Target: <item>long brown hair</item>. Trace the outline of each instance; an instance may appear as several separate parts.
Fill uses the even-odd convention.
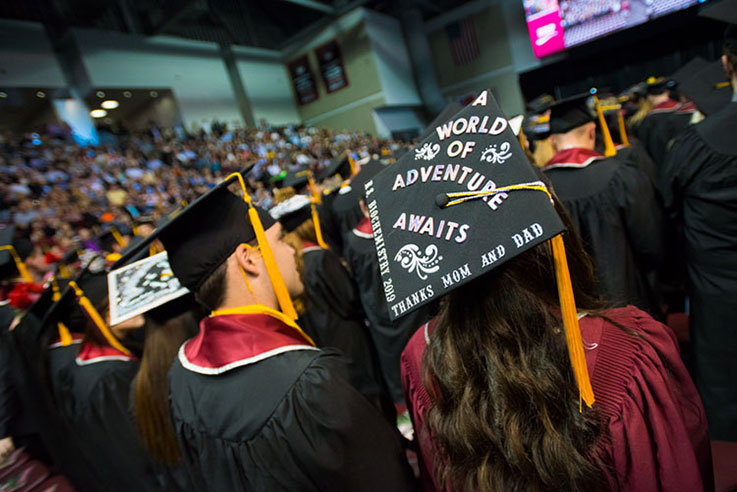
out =
[[[432,404],[427,414],[427,426],[436,452],[435,469],[438,483],[455,491],[474,491],[595,490],[604,483],[602,470],[598,465],[595,450],[600,434],[600,424],[595,411],[587,408],[580,414],[578,393],[563,333],[554,268],[547,244],[542,244],[520,255],[494,271],[477,279],[449,294],[442,304],[438,323],[423,357],[423,376]],[[570,231],[564,238],[578,310],[596,311],[605,307],[596,296],[592,265],[577,237]],[[573,231],[561,206],[557,208]]]
[[[144,347],[135,386],[135,411],[137,430],[142,443],[154,458],[165,464],[174,465],[181,463],[181,454],[174,429],[170,420],[168,405],[168,388],[167,375],[182,343],[197,333],[197,321],[203,316],[199,309],[195,307],[193,299],[184,299],[179,302],[175,301],[146,314],[145,338]]]

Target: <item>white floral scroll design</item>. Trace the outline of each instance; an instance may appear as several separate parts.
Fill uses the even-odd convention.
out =
[[[427,246],[423,253],[420,247],[414,244],[407,244],[398,250],[395,256],[394,260],[399,262],[401,267],[405,269],[410,273],[416,272],[418,276],[421,280],[426,280],[429,274],[439,271],[439,263],[443,258],[439,253],[437,246],[433,245]]]
[[[487,147],[483,152],[481,156],[481,161],[485,161],[492,164],[497,163],[502,164],[512,156],[512,154],[510,150],[511,146],[508,142],[503,142],[498,150],[497,145],[493,144]]]
[[[440,151],[440,145],[436,143],[433,145],[429,142],[424,144],[421,148],[415,149],[415,160],[420,160],[420,159],[428,161],[433,159]]]

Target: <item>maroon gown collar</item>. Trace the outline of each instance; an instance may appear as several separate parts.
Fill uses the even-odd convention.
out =
[[[285,352],[301,350],[319,350],[313,346],[292,326],[279,316],[272,314],[277,312],[261,306],[260,312],[253,312],[258,309],[247,306],[244,313],[209,316],[201,321],[199,334],[182,345],[178,357],[180,362],[185,369],[205,375],[217,375],[239,367],[255,363]]]
[[[79,353],[75,359],[77,364],[81,366],[93,364],[101,362],[116,361],[123,361],[125,362],[138,360],[135,356],[127,354],[113,347],[105,345],[100,345],[92,342],[82,343]]]
[[[593,150],[582,148],[569,148],[561,151],[554,155],[552,159],[547,163],[544,169],[548,169],[564,167],[579,168],[585,167],[597,160],[604,158],[605,157]]]
[[[370,218],[364,217],[353,230],[353,234],[359,237],[367,239],[373,239],[373,233],[371,225]]]
[[[673,112],[677,110],[681,105],[675,101],[669,99],[652,107],[649,113],[658,113]]]
[[[317,244],[313,242],[305,240],[303,240],[302,245],[303,248],[302,251],[303,254],[308,252],[321,250],[324,249]]]

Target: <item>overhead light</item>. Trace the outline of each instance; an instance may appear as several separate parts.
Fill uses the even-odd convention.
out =
[[[0,98],[7,98],[8,96],[6,92],[4,92],[0,91]]]
[[[104,109],[95,109],[89,112],[90,116],[94,118],[102,118],[106,116],[107,116],[107,111]]]
[[[132,93],[129,91],[125,91],[124,90],[123,95],[126,98],[130,98],[132,97]]]
[[[47,95],[42,91],[37,91],[36,94],[37,97],[39,98],[43,98]]]
[[[96,94],[98,98],[103,98],[105,97],[105,93],[102,91],[97,91]]]
[[[119,102],[116,100],[106,100],[101,103],[101,107],[105,109],[115,109],[119,106]]]
[[[150,91],[150,95],[153,99],[154,98],[158,97],[158,92],[156,91]]]

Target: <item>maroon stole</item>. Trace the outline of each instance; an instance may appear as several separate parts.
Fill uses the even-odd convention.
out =
[[[285,352],[301,350],[318,350],[301,333],[301,329],[291,320],[282,313],[261,305],[251,305],[233,309],[215,311],[200,322],[200,334],[181,345],[178,356],[179,360],[185,369],[205,375],[217,375],[239,367],[255,363]]]
[[[569,148],[561,151],[554,155],[552,159],[542,168],[545,170],[556,168],[581,168],[586,167],[596,160],[602,159],[605,157],[595,151],[583,148]]]
[[[113,347],[106,345],[101,345],[89,342],[83,344],[75,360],[78,365],[83,366],[101,362],[114,361],[118,361],[129,362],[138,360],[135,356],[127,354]]]
[[[353,230],[353,234],[359,237],[366,239],[373,239],[373,233],[370,221],[370,219],[365,216]]]

